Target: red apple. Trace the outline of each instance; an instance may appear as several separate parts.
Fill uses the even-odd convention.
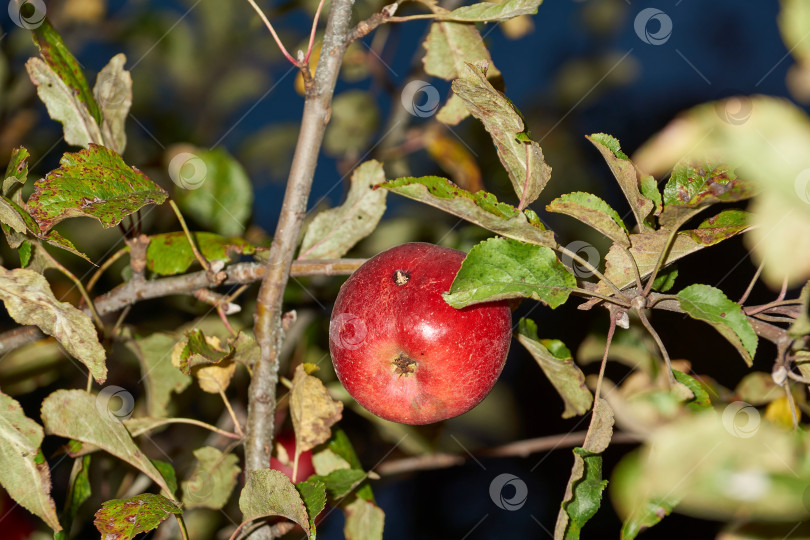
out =
[[[284,432],[276,437],[276,442],[283,447],[287,455],[284,462],[275,456],[271,456],[270,461],[270,468],[281,472],[288,476],[293,483],[296,483],[305,480],[315,473],[312,458],[312,451],[304,451],[299,457],[297,474],[297,478],[293,480],[293,466],[295,455],[295,436],[293,432]]]
[[[428,424],[459,415],[473,408],[489,393],[503,368],[511,340],[511,310],[506,302],[492,302],[456,309],[447,304],[441,295],[450,288],[465,256],[463,252],[424,243],[409,243],[387,250],[364,263],[342,286],[333,309],[330,325],[330,349],[337,376],[350,395],[365,408],[381,418],[408,424]]]

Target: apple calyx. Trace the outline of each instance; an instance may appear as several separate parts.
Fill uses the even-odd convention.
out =
[[[414,373],[417,365],[417,362],[404,353],[399,353],[392,363],[395,368],[394,372],[401,377],[410,375]]]
[[[410,281],[410,275],[407,271],[401,270],[395,270],[393,278],[395,283],[399,286],[403,286]]]

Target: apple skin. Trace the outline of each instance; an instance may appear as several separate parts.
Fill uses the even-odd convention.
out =
[[[304,451],[299,457],[297,475],[297,479],[293,479],[293,470],[292,463],[294,459],[296,445],[295,440],[295,436],[293,432],[284,432],[276,438],[278,443],[282,445],[286,451],[291,464],[289,465],[283,463],[273,455],[270,459],[270,468],[281,472],[288,476],[293,483],[296,483],[305,480],[315,472],[312,460],[312,451]]]
[[[462,414],[477,405],[491,390],[502,370],[509,350],[512,332],[510,307],[506,301],[490,302],[456,310],[444,301],[442,293],[448,291],[466,255],[460,251],[424,243],[409,243],[395,247],[377,255],[358,268],[342,286],[333,309],[330,325],[330,350],[337,376],[350,395],[362,406],[377,416],[396,422],[415,425],[432,423]]]

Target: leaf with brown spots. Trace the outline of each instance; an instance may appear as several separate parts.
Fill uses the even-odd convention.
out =
[[[683,160],[676,165],[663,191],[663,201],[664,207],[659,220],[662,226],[678,226],[713,203],[724,202],[729,203],[751,198],[755,193],[754,187],[738,179],[731,168],[724,165],[714,165],[710,163],[693,163]]]
[[[308,374],[304,365],[299,365],[296,369],[291,392],[290,408],[296,439],[296,453],[300,454],[328,440],[331,435],[330,427],[342,418],[343,403],[333,399],[320,379]]]
[[[140,533],[151,531],[156,528],[171,514],[181,514],[182,510],[170,500],[158,494],[145,493],[126,499],[117,499],[104,502],[101,509],[96,512],[94,524],[105,540],[130,540]]]
[[[4,303],[9,314],[18,324],[38,326],[43,332],[56,338],[67,351],[85,365],[97,382],[102,383],[106,380],[107,370],[105,362],[106,354],[100,343],[94,326],[89,316],[69,303],[61,302],[56,299],[45,277],[35,271],[24,269],[7,270],[0,266],[0,298]]]
[[[115,226],[125,217],[150,204],[160,204],[166,200],[167,193],[136,168],[128,166],[116,152],[101,146],[91,144],[89,148],[75,153],[65,153],[60,161],[60,167],[35,183],[33,193],[27,201],[30,214],[37,222],[41,231],[45,233],[62,220],[73,217],[94,217],[105,227]]]
[[[55,504],[51,496],[51,482],[49,466],[42,454],[40,446],[44,437],[42,426],[26,417],[19,402],[0,392],[0,468],[4,471],[0,478],[0,484],[14,501],[41,518],[55,531],[63,530],[56,515]]]

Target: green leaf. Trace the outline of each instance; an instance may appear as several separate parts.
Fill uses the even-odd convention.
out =
[[[630,246],[627,228],[616,211],[601,199],[589,193],[575,192],[563,195],[554,200],[545,207],[547,211],[569,215],[590,226],[612,240],[626,247]]]
[[[669,291],[673,287],[678,275],[678,271],[677,268],[673,268],[672,270],[660,273],[653,282],[652,289],[663,293]]]
[[[183,213],[205,228],[226,236],[242,235],[252,211],[253,199],[253,191],[251,182],[243,168],[224,148],[220,147],[211,150],[191,147],[184,151],[176,153],[169,163],[169,175],[179,188],[174,191],[174,198]]]
[[[467,64],[457,80],[452,81],[453,92],[464,101],[471,114],[481,122],[492,137],[501,163],[507,172],[514,189],[521,202],[519,206],[521,210],[537,198],[551,178],[551,168],[546,164],[541,147],[530,138],[522,116],[507,97],[495,89],[487,79],[487,71],[475,65]]]
[[[695,164],[685,160],[676,165],[664,189],[663,197],[664,207],[659,219],[663,226],[678,226],[710,205],[719,202],[734,202],[751,198],[755,193],[753,186],[737,179],[732,168],[725,165],[714,165],[710,163]]]
[[[20,246],[26,243],[29,243],[29,258],[31,251],[31,243],[25,239],[25,232],[49,244],[60,248],[70,252],[90,262],[89,258],[83,253],[77,250],[73,244],[68,240],[60,235],[56,230],[51,230],[43,233],[35,220],[21,207],[17,203],[10,199],[4,197],[0,199],[0,207],[8,209],[10,206],[8,217],[12,222],[3,221],[12,225],[14,232],[10,231],[5,227],[3,227],[9,245],[13,248]],[[16,227],[19,223],[14,216],[9,214],[12,211],[16,213],[17,218],[21,219],[25,226],[24,232],[17,232]]]
[[[70,217],[93,217],[106,227],[115,226],[126,216],[149,204],[161,204],[167,197],[167,193],[136,168],[127,166],[117,153],[104,147],[92,144],[89,148],[76,153],[65,153],[60,161],[60,167],[36,182],[34,192],[29,198],[27,203],[31,216],[38,222],[41,232],[47,232],[57,223]]]
[[[492,238],[474,246],[465,259],[448,293],[443,294],[445,299],[452,307],[460,308],[481,302],[524,297],[542,301],[552,308],[556,308],[567,300],[572,289],[576,287],[576,278],[558,261],[554,252],[549,248],[501,238]]]
[[[439,14],[435,20],[447,20],[459,22],[483,22],[504,21],[522,15],[531,15],[536,14],[542,0],[506,0],[497,4],[488,2],[484,2],[458,8],[446,14]]]
[[[141,367],[142,379],[146,389],[146,399],[148,415],[152,417],[161,418],[168,415],[167,406],[171,398],[172,392],[181,393],[191,382],[191,377],[183,373],[171,363],[171,353],[177,339],[173,336],[165,333],[154,333],[147,337],[128,341],[127,346],[135,355],[138,359]]]
[[[374,231],[385,210],[386,191],[373,188],[385,182],[385,174],[381,164],[374,159],[362,164],[353,171],[351,178],[351,185],[344,205],[321,212],[310,222],[303,239],[298,259],[336,259],[342,257],[359,241]]]
[[[55,504],[51,496],[51,486],[50,469],[41,452],[40,446],[44,437],[42,427],[32,420],[26,417],[19,402],[0,392],[0,469],[4,472],[0,477],[0,483],[12,499],[43,520],[55,531],[63,530],[56,515]]]
[[[2,195],[5,197],[10,197],[15,193],[26,183],[28,176],[28,166],[27,161],[30,155],[27,149],[21,146],[14,149],[12,151],[2,184]]]
[[[105,361],[106,353],[100,343],[93,323],[88,315],[68,303],[57,301],[46,279],[40,273],[25,269],[6,270],[0,266],[0,297],[12,319],[23,325],[37,325],[44,333],[55,337],[67,351],[85,365],[97,382],[102,383],[106,380],[107,372]]]
[[[699,284],[693,284],[679,292],[677,296],[682,309],[693,318],[704,321],[715,327],[741,354],[749,367],[752,365],[758,339],[751,324],[743,313],[740,305],[728,299],[722,291],[711,286]]]
[[[152,235],[147,250],[147,268],[154,273],[161,275],[173,275],[185,272],[197,261],[187,237],[183,231]],[[211,232],[192,232],[196,244],[203,256],[210,262],[219,261],[230,262],[232,255],[249,255],[255,253],[256,249],[252,244],[238,237],[225,237]]]
[[[584,374],[574,362],[567,348],[558,340],[540,340],[537,335],[537,326],[535,322],[529,319],[522,318],[519,322],[516,338],[529,351],[564,401],[565,407],[562,417],[567,418],[587,413],[593,403],[593,396],[585,384]]]
[[[105,146],[123,154],[126,144],[125,122],[132,103],[132,80],[129,72],[124,69],[126,57],[122,52],[112,58],[109,62],[98,74],[93,91],[94,97],[101,109],[103,118],[101,125],[101,131]]]
[[[355,155],[368,149],[373,142],[373,138],[379,127],[380,114],[376,99],[368,91],[360,90],[347,90],[335,96],[331,106],[331,116],[324,137],[324,149],[327,154],[336,157],[341,157],[347,155]]]
[[[602,133],[587,136],[588,140],[594,144],[606,161],[629,203],[641,230],[646,231],[651,229],[646,223],[647,218],[654,209],[655,203],[641,193],[636,167],[620,149],[619,141],[612,136]]]
[[[183,504],[186,509],[205,507],[213,509],[222,509],[228,501],[236,485],[240,470],[238,457],[233,454],[225,455],[219,450],[210,446],[206,446],[193,451],[197,462],[191,475],[182,484],[182,498]]]
[[[330,495],[335,500],[340,500],[348,494],[368,476],[363,470],[349,468],[335,469],[325,476],[314,476],[324,484]]]
[[[683,372],[673,369],[672,372],[676,381],[688,388],[693,395],[686,403],[689,408],[693,410],[699,410],[711,408],[711,401],[707,389],[696,379]]]
[[[131,540],[140,533],[150,531],[157,528],[167,517],[173,514],[181,514],[182,510],[174,503],[162,495],[145,493],[126,499],[117,499],[104,502],[101,509],[96,512],[94,523],[105,540]]]
[[[196,328],[185,332],[185,344],[180,355],[178,367],[183,374],[187,375],[191,374],[193,368],[219,363],[233,355],[231,349],[222,350],[209,342],[202,330]],[[218,338],[209,338],[219,343]]]
[[[66,540],[67,536],[66,532],[71,530],[73,521],[74,521],[82,504],[91,496],[92,492],[89,476],[89,469],[91,460],[91,456],[87,455],[75,459],[70,478],[68,491],[64,509],[62,513],[62,521],[64,524],[63,539]]]
[[[150,461],[161,474],[166,482],[169,489],[170,494],[174,497],[177,490],[177,481],[176,472],[173,466],[168,462],[152,459]]]
[[[310,529],[315,530],[315,519],[325,507],[326,503],[326,489],[324,484],[320,479],[314,478],[299,483],[295,485],[306,507],[309,518]]]
[[[334,470],[342,468],[350,468],[354,470],[364,470],[356,454],[350,441],[344,431],[339,429],[332,429],[332,436],[324,450],[328,450],[333,456],[324,456],[318,457],[319,452],[313,453],[313,463],[319,475],[328,475]],[[369,501],[374,502],[374,498],[373,491],[369,483],[365,483],[360,486],[356,493],[357,496]]]
[[[430,176],[418,178],[405,177],[384,183],[381,187],[410,198],[430,205],[457,216],[508,238],[539,245],[555,246],[553,233],[546,230],[535,214],[529,210],[522,212],[508,204],[499,202],[494,195],[481,191],[473,194],[457,186],[444,178]]]
[[[133,441],[125,426],[107,410],[107,404],[100,396],[96,396],[82,390],[57,390],[43,400],[41,415],[47,434],[56,435],[97,446],[133,466],[148,476],[162,489],[169,491],[169,487],[164,478]]]
[[[658,184],[654,177],[650,175],[642,175],[640,181],[640,190],[643,196],[654,202],[654,208],[653,215],[659,216],[663,208],[663,201],[662,196],[658,188]]]
[[[271,516],[283,516],[299,524],[309,537],[310,533],[309,518],[305,504],[296,488],[285,474],[279,471],[270,469],[263,469],[254,471],[247,471],[245,485],[240,494],[239,505],[245,522]]]
[[[59,34],[46,18],[39,27],[34,30],[32,36],[42,58],[64,83],[70,89],[70,93],[75,96],[78,102],[85,106],[96,123],[100,125],[102,121],[102,112],[95,100],[78,63],[67,47]]]
[[[733,209],[735,210],[726,210],[702,222],[696,229],[685,232],[697,242],[706,245],[712,245],[737,235],[743,232],[749,228],[752,217],[751,213],[745,211]]]
[[[608,482],[602,479],[602,459],[601,454],[607,447],[612,436],[613,414],[605,399],[600,399],[596,404],[583,447],[573,448],[574,463],[558,517],[554,533],[554,540],[579,540],[582,528],[596,513],[601,505],[602,493]]]
[[[343,510],[346,517],[344,528],[344,535],[346,540],[382,540],[383,536],[384,522],[385,517],[383,511],[374,503],[358,497],[354,501],[344,507]]]
[[[23,241],[19,247],[17,251],[20,259],[20,264],[21,268],[27,267],[31,259],[32,251],[32,244],[27,241]]]

